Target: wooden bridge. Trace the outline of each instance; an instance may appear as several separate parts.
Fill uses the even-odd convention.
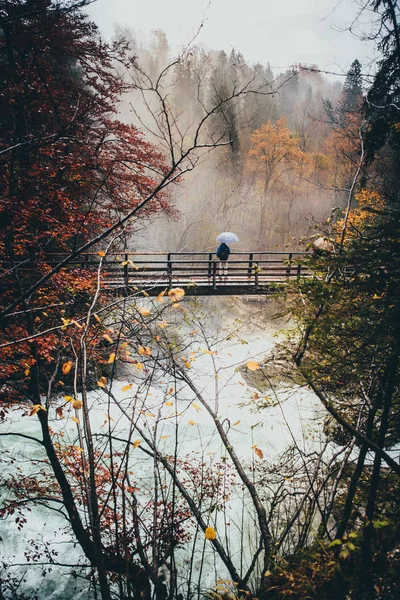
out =
[[[133,253],[129,252],[109,253],[103,258],[102,277],[102,289],[128,294],[136,290],[144,290],[149,296],[156,296],[166,288],[183,287],[187,295],[246,295],[269,294],[292,278],[297,278],[308,274],[306,269],[299,264],[298,259],[308,253],[292,252],[231,252],[226,270],[222,272],[220,262],[214,253],[202,252],[167,252]],[[77,262],[81,266],[92,268],[98,265],[99,257],[96,253],[81,255]]]

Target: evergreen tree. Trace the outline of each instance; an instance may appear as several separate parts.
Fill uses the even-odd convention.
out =
[[[353,61],[348,72],[344,85],[343,92],[342,109],[344,113],[350,113],[356,111],[360,106],[363,98],[362,87],[361,63],[357,59]]]

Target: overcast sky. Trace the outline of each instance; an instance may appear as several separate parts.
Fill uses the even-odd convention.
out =
[[[98,0],[86,9],[103,34],[108,40],[112,35],[115,23],[126,24],[132,29],[146,35],[155,29],[161,29],[166,33],[173,50],[177,52],[190,41],[202,22],[205,22],[196,41],[208,49],[225,50],[229,52],[233,48],[241,52],[249,63],[270,63],[273,68],[282,69],[296,63],[316,63],[319,67],[329,70],[345,72],[356,57],[362,62],[366,71],[374,56],[372,45],[359,40],[345,29],[353,20],[358,8],[358,0],[181,0]],[[369,28],[368,16],[364,15],[365,30]]]

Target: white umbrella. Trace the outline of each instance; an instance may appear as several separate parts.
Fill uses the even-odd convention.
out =
[[[238,242],[239,242],[239,239],[237,235],[231,232],[222,232],[216,239],[216,241],[227,244]]]

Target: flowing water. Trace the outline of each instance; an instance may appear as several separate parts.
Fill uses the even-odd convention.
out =
[[[135,422],[145,435],[154,439],[160,452],[168,457],[176,453],[183,474],[183,464],[204,465],[198,468],[218,475],[226,488],[213,504],[210,499],[205,499],[203,508],[208,507],[208,521],[230,552],[238,569],[246,570],[257,547],[255,513],[250,498],[236,475],[232,475],[229,458],[211,416],[187,386],[179,383],[176,394],[169,394],[174,381],[162,374],[151,386],[142,386],[136,371],[125,375],[125,380],[115,380],[112,385],[112,392],[119,406],[101,389],[89,393],[91,420],[94,434],[104,434],[111,427],[116,438],[126,440],[130,425],[127,417],[135,404]],[[275,345],[272,331],[258,332],[253,329],[242,339],[234,336],[219,343],[215,354],[203,353],[199,343],[194,344],[197,358],[191,365],[190,374],[203,398],[215,411],[229,438],[229,442],[253,480],[259,479],[263,464],[273,465],[287,448],[294,445],[306,452],[320,448],[323,416],[316,400],[310,392],[294,385],[279,388],[268,393],[260,392],[246,383],[239,368],[249,360],[260,361]],[[71,541],[65,519],[59,514],[60,507],[55,503],[54,510],[38,505],[27,513],[27,523],[19,531],[16,513],[2,522],[1,535],[3,563],[13,566],[6,570],[20,580],[20,590],[34,590],[39,599],[63,600],[93,597],[83,577],[85,570],[77,566],[83,558],[79,549]],[[197,533],[191,542],[176,550],[175,556],[183,592],[190,576],[192,587],[199,583],[202,588],[212,587],[217,579],[226,579],[229,575],[202,533]],[[9,436],[0,438],[2,456],[8,459],[9,474],[18,467],[25,474],[40,480],[48,469],[41,446],[23,438]],[[139,501],[145,505],[153,486],[153,460],[140,450],[146,444],[141,440],[141,444],[130,454]],[[23,409],[13,411],[12,416],[1,428],[1,433],[22,433],[40,439],[37,417],[24,416]],[[54,419],[51,425],[57,435],[61,432],[63,444],[78,445],[76,422]],[[255,396],[268,398],[269,406],[260,411],[256,409]],[[33,566],[36,547],[46,552],[39,558],[40,566]],[[191,521],[187,526],[194,536],[196,528]],[[131,440],[141,439],[136,431]],[[131,383],[129,391],[123,389]]]

